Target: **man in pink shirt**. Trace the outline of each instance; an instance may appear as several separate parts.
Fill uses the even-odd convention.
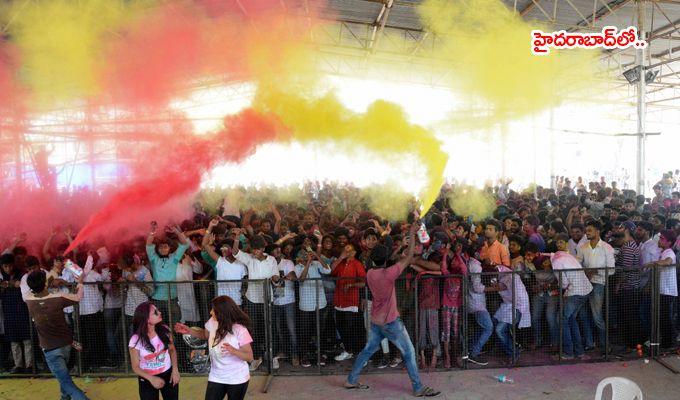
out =
[[[373,301],[371,313],[371,325],[367,344],[356,359],[351,372],[345,385],[346,389],[369,389],[369,386],[358,383],[359,375],[364,366],[375,352],[380,348],[380,343],[383,338],[389,339],[399,350],[406,365],[409,377],[411,381],[414,395],[418,397],[429,397],[438,396],[440,392],[423,385],[420,381],[415,355],[415,350],[398,312],[396,294],[394,283],[406,267],[412,263],[415,249],[415,234],[420,224],[414,221],[409,232],[409,245],[406,256],[394,265],[388,268],[373,268],[367,274],[367,281],[373,297]]]

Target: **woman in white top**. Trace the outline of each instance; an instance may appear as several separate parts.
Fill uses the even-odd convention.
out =
[[[162,323],[163,319],[159,310],[150,302],[145,302],[136,307],[133,323],[133,333],[128,345],[133,372],[138,375],[138,380],[140,400],[158,400],[161,393],[163,400],[177,400],[179,395],[179,387],[180,377],[177,360],[177,353],[169,327]]]
[[[194,291],[193,283],[182,283],[177,285],[178,302],[180,307],[181,315],[180,322],[195,322],[200,320],[196,299]],[[184,253],[182,260],[178,265],[176,279],[179,282],[186,282],[193,281],[193,273],[199,274],[203,272],[202,264],[188,253]]]
[[[249,364],[253,359],[253,352],[251,347],[252,339],[247,328],[250,324],[249,318],[229,296],[219,296],[212,300],[211,318],[205,325],[204,329],[192,328],[180,323],[175,324],[175,332],[182,334],[187,334],[200,339],[207,340],[211,362],[211,366],[205,400],[223,400],[225,396],[229,400],[240,400],[245,398],[250,378]]]

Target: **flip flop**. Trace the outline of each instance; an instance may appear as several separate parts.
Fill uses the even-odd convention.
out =
[[[441,394],[441,392],[434,389],[430,387],[425,387],[416,393],[414,393],[415,397],[433,397],[437,396]]]
[[[353,385],[347,383],[343,386],[347,389],[353,389],[366,390],[370,389],[370,386],[363,384],[360,383]]]

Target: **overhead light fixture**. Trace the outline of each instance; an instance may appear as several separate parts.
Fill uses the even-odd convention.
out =
[[[641,66],[637,66],[623,72],[623,74],[627,81],[631,84],[637,83],[640,79],[640,71],[642,68]],[[648,83],[653,82],[659,72],[658,70],[652,71],[654,70],[649,70],[645,72],[645,82]]]

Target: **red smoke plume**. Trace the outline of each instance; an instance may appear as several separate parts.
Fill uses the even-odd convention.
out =
[[[176,200],[185,199],[199,189],[202,175],[218,163],[227,161],[238,162],[250,155],[259,144],[274,140],[284,131],[278,121],[249,109],[238,114],[225,118],[225,129],[210,138],[195,137],[187,143],[178,144],[170,150],[159,148],[148,153],[148,162],[161,164],[159,173],[144,177],[119,191],[102,210],[93,215],[65,253],[70,252],[75,247],[88,239],[104,233],[110,233],[135,221],[144,220],[147,224],[152,218],[153,212]]]

